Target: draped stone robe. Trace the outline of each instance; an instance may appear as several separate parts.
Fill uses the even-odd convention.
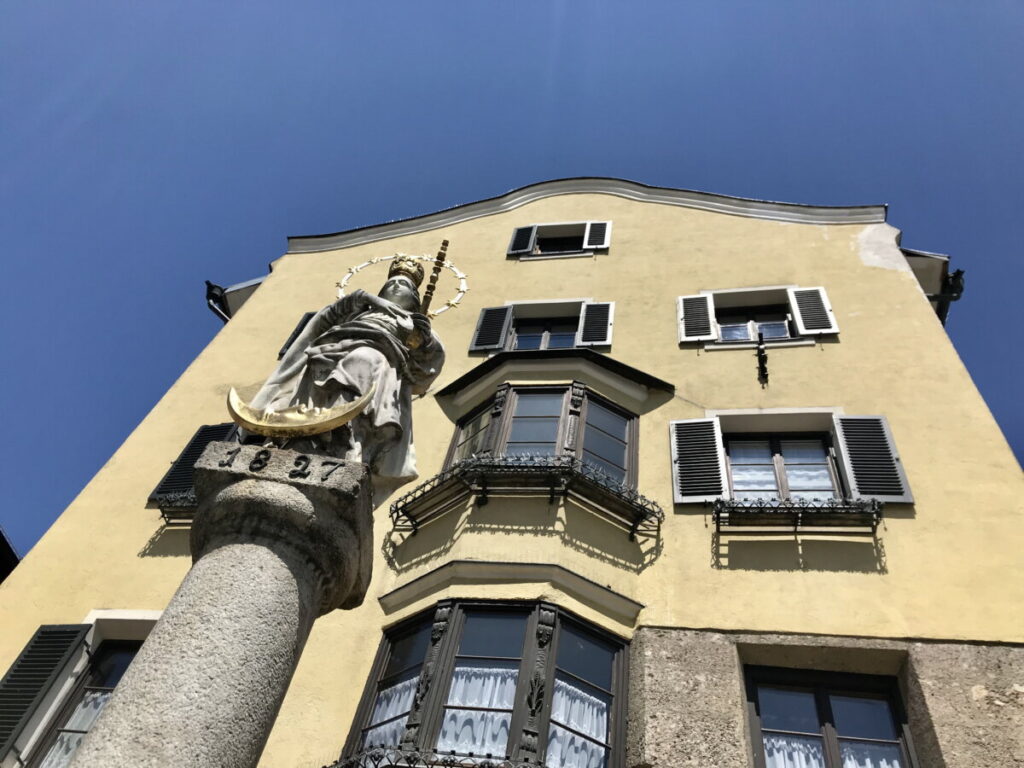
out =
[[[347,425],[326,434],[290,440],[286,446],[297,450],[315,450],[369,465],[373,476],[375,500],[380,501],[402,484],[417,477],[415,449],[412,442],[411,395],[424,394],[440,372],[444,359],[443,345],[433,332],[414,350],[405,345],[413,331],[413,314],[385,299],[358,290],[317,312],[286,352],[278,366],[252,401],[253,408],[280,410],[293,406],[330,408],[360,397],[376,382],[376,390],[363,412]]]

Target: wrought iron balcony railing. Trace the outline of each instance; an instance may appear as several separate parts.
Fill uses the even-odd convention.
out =
[[[723,528],[756,527],[783,527],[797,530],[805,529],[868,528],[873,535],[883,517],[883,503],[874,499],[832,499],[820,500],[718,499],[713,502],[713,516],[718,532]]]
[[[506,758],[486,756],[443,754],[429,751],[423,752],[404,750],[397,748],[371,748],[342,759],[324,768],[537,768],[538,763],[516,761]]]
[[[546,496],[552,504],[557,497],[572,498],[591,510],[625,527],[633,539],[640,533],[654,532],[665,517],[658,504],[584,461],[569,455],[498,455],[480,454],[461,460],[418,486],[392,504],[390,514],[395,526],[404,521],[415,530],[426,521],[449,510],[473,497],[478,505],[485,505],[492,496]]]

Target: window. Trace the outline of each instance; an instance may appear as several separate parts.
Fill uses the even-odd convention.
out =
[[[483,452],[507,456],[547,456],[566,455],[577,456],[584,464],[621,484],[635,485],[636,449],[636,416],[601,398],[580,383],[570,387],[503,387],[500,399],[502,407],[499,414],[495,414],[494,401],[490,401],[472,412],[459,424],[449,457],[449,464]]]
[[[401,750],[426,751],[441,756],[468,756],[533,761],[555,768],[585,766],[616,768],[621,764],[625,714],[624,686],[626,655],[622,641],[549,605],[477,603],[442,603],[431,616],[414,620],[385,635],[368,691],[364,694],[355,729],[345,752],[351,754],[375,748],[395,751],[399,763]],[[416,689],[425,692],[416,703]]]
[[[731,495],[735,499],[779,499],[819,501],[843,496],[835,469],[828,435],[792,433],[775,434],[725,435],[725,446]]]
[[[611,345],[614,316],[614,302],[571,301],[527,302],[482,309],[469,351],[480,352],[548,350]]]
[[[611,221],[585,221],[562,223],[536,224],[518,228],[514,230],[507,252],[508,256],[541,258],[545,257],[586,254],[595,250],[606,249],[610,246]]]
[[[718,416],[670,422],[673,479],[676,503],[704,502],[719,499],[757,499],[814,503],[834,499],[871,499],[894,503],[913,503],[913,497],[888,423],[884,416],[848,416],[829,411],[793,411],[778,413],[725,412]]]
[[[708,291],[698,295],[679,297],[677,301],[677,318],[680,343],[701,341],[718,343],[722,345],[759,342],[759,333],[766,342],[777,343],[795,339],[839,334],[832,307],[823,287],[802,288],[790,286],[718,291]]]
[[[73,755],[109,700],[114,689],[141,646],[139,641],[108,641],[102,643],[91,659],[81,684],[70,698],[56,721],[55,725],[41,743],[38,753],[40,758],[28,763],[33,768],[55,768],[68,765]]]
[[[756,765],[760,768],[910,768],[914,763],[913,751],[895,679],[887,677],[804,671],[769,667],[746,667],[746,684]]]

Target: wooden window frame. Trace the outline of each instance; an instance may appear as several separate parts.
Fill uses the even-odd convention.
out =
[[[795,332],[795,326],[792,314],[788,306],[784,304],[775,305],[754,305],[747,307],[731,307],[716,309],[714,322],[718,329],[718,336],[717,343],[725,345],[734,344],[749,344],[758,342],[758,326],[760,322],[785,322],[787,334],[785,337],[774,337],[765,339],[766,343],[798,340],[804,337]],[[737,317],[743,316],[748,330],[748,339],[724,339],[722,329],[723,323],[719,321],[719,314],[727,317],[731,314]],[[755,316],[764,314],[783,314],[784,320],[768,321],[757,321]],[[740,325],[741,323],[731,323],[727,322],[723,325]]]
[[[558,650],[563,626],[568,624],[613,646],[611,703],[606,747],[608,751],[607,768],[624,768],[628,693],[628,641],[553,604],[531,601],[456,600],[443,602],[392,627],[385,629],[342,754],[342,760],[359,754],[362,734],[367,728],[394,638],[422,625],[433,623],[433,633],[438,633],[440,615],[447,611],[433,664],[423,663],[417,690],[425,691],[420,708],[416,742],[411,747],[420,753],[446,755],[435,750],[443,723],[444,712],[467,612],[521,613],[526,616],[525,634],[505,755],[494,755],[493,760],[521,759],[523,729],[528,725],[530,695],[535,673],[543,672],[543,700],[536,719],[538,765],[543,765],[547,747]],[[549,641],[542,645],[539,629],[543,612],[552,612],[554,617]]]
[[[529,324],[544,325],[540,346],[533,350],[522,350],[527,351],[549,350],[551,332],[550,327],[557,323],[566,323],[575,319],[576,327],[573,333],[574,337],[572,344],[566,347],[556,347],[555,350],[580,348],[576,341],[582,321],[582,312],[583,304],[574,319],[572,316],[549,316],[534,318],[516,318],[514,311],[509,332],[505,344],[505,351],[518,351],[517,344],[519,334],[518,325],[523,324]]]
[[[779,501],[790,501],[791,496],[785,469],[785,461],[781,451],[781,441],[786,440],[820,440],[825,448],[829,474],[833,485],[834,498],[842,499],[849,498],[849,494],[838,471],[837,462],[831,434],[826,432],[756,432],[752,433],[724,433],[722,437],[726,479],[729,498],[736,499],[733,477],[732,462],[729,450],[730,441],[768,441],[772,455],[772,462],[779,495]]]
[[[829,694],[847,695],[883,699],[889,705],[897,735],[895,740],[874,740],[878,743],[898,743],[901,753],[901,760],[906,768],[919,768],[912,741],[906,710],[903,704],[896,678],[884,676],[746,665],[744,669],[748,726],[750,730],[750,741],[753,751],[755,768],[766,768],[763,734],[757,694],[759,685],[813,692],[820,726],[819,733],[822,739],[827,768],[841,768],[842,764],[839,748],[839,737],[836,731],[828,699]]]
[[[506,446],[512,427],[512,422],[519,393],[561,393],[563,398],[556,438],[556,455],[571,455],[582,460],[588,405],[592,400],[626,419],[626,464],[623,484],[632,488],[637,486],[639,455],[638,449],[639,435],[639,417],[616,403],[595,393],[583,384],[571,385],[509,385],[500,414],[492,414],[491,421],[486,429],[490,430],[481,447],[481,452],[493,455],[501,454]],[[446,470],[454,464],[456,451],[461,442],[465,426],[487,409],[493,409],[495,401],[492,397],[470,411],[458,422],[447,452],[444,466]],[[574,386],[583,389],[583,396],[579,411],[574,451],[566,450],[565,445],[570,422],[570,400]]]

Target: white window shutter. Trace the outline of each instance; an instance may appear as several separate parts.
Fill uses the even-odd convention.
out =
[[[853,499],[867,498],[896,503],[913,503],[913,497],[887,421],[884,416],[855,416],[835,415],[833,419],[835,440],[840,466],[849,490]]]
[[[614,321],[614,302],[584,302],[582,306],[580,320],[577,332],[576,346],[611,346]]]
[[[787,289],[790,308],[795,322],[798,335],[805,336],[835,334],[839,331],[831,305],[823,287],[812,287],[810,288],[791,288]]]
[[[529,254],[533,251],[536,241],[536,226],[530,226],[526,227],[521,227],[514,230],[507,252],[509,256],[514,255]]]
[[[511,305],[498,307],[486,308],[481,311],[469,350],[471,352],[490,350],[499,350],[504,348],[511,324],[513,309]]]
[[[584,247],[586,250],[595,249],[604,249],[609,248],[611,235],[612,221],[588,221],[586,227],[584,237]]]
[[[677,317],[680,343],[687,342],[710,340],[717,340],[718,334],[713,297],[710,293],[700,295],[682,296],[677,299]]]
[[[709,501],[728,496],[727,487],[724,448],[720,424],[717,417],[670,421],[670,437],[674,499],[675,503],[688,503]]]

